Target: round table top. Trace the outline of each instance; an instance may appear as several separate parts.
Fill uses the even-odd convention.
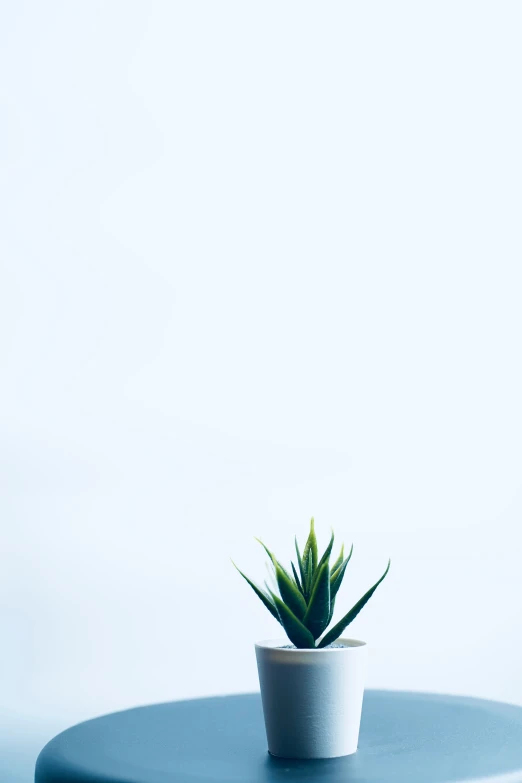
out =
[[[296,781],[339,783],[452,783],[482,779],[498,783],[522,781],[522,708],[500,703],[462,697],[418,693],[368,690],[365,694],[359,749],[353,756],[326,760],[294,761],[273,758],[267,753],[261,705],[259,694],[237,695],[169,703],[137,708],[91,720],[71,728],[56,737],[42,751],[37,761],[35,783],[213,783],[290,783]]]

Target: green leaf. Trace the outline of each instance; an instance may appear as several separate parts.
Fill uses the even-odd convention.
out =
[[[294,581],[300,592],[303,596],[304,598],[304,594],[302,586],[300,582],[300,580],[293,562],[291,562],[291,565],[294,578]]]
[[[267,577],[268,583],[272,589],[277,590],[277,583],[275,577],[275,569],[272,562],[265,562],[265,566],[267,573]]]
[[[297,648],[308,649],[315,647],[315,642],[311,633],[286,605],[275,593],[271,593],[272,598],[279,614],[280,621],[289,639]]]
[[[274,566],[277,583],[282,600],[286,603],[295,615],[300,619],[305,616],[307,605],[303,596],[284,567],[279,563],[273,554],[260,539],[256,539],[263,547],[270,558]]]
[[[341,566],[332,574],[331,579],[331,595],[335,597],[341,585],[345,572],[347,566],[351,558],[353,551],[353,544],[347,557],[343,562]]]
[[[266,607],[268,609],[278,622],[281,622],[280,617],[275,605],[270,599],[268,595],[266,594],[239,569],[236,564],[232,561],[233,565],[241,575],[247,582]]]
[[[284,602],[299,620],[303,619],[307,609],[307,604],[302,594],[289,576],[280,565],[277,561],[275,561],[276,575],[277,582],[281,597]]]
[[[298,563],[302,589],[304,596],[306,591],[306,574],[305,569],[297,541],[297,537],[295,537],[295,545]]]
[[[291,577],[285,568],[279,563],[274,555],[259,538],[255,538],[256,542],[257,540],[265,550],[269,557],[273,565],[275,570],[279,567],[286,577],[291,581]]]
[[[332,530],[331,538],[329,543],[324,553],[319,562],[315,571],[313,580],[312,585],[312,591],[319,573],[321,569],[324,564],[329,562],[329,560],[333,546],[334,540],[334,533]]]
[[[305,598],[307,601],[310,595],[312,577],[313,573],[312,556],[312,551],[309,549],[307,559],[305,562]]]
[[[329,626],[332,620],[334,612],[335,604],[335,597],[332,598],[331,594],[330,596],[330,610],[327,627]]]
[[[382,576],[352,608],[323,638],[317,646],[321,648],[325,647],[338,639],[348,625],[352,622],[369,600],[377,588],[387,575],[390,568],[391,561],[389,561],[386,570]]]
[[[274,555],[260,539],[256,537],[255,540],[264,548],[270,559],[275,566],[275,564],[276,560]]]
[[[307,564],[310,551],[312,554],[312,567],[309,577],[311,581],[317,566],[318,554],[317,539],[316,539],[314,519],[312,516],[310,527],[310,531],[303,553],[303,561]]]
[[[353,544],[352,544],[349,552],[346,558],[339,565],[335,564],[335,569],[332,565],[331,572],[331,581],[333,581],[337,576],[341,568],[350,561],[353,553]]]
[[[331,571],[332,575],[339,566],[343,563],[344,557],[344,544],[343,544],[339,555],[337,559],[331,567]]]
[[[324,562],[319,570],[303,622],[316,640],[326,628],[328,624],[330,613],[330,574],[328,562]]]

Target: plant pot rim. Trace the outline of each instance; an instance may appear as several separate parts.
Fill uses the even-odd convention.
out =
[[[327,654],[349,653],[367,646],[365,641],[350,638],[340,637],[333,644],[344,644],[344,647],[324,648],[289,648],[285,646],[289,644],[289,639],[272,639],[262,640],[255,643],[255,647],[259,649],[267,649],[276,650],[281,653],[293,655],[300,654]]]

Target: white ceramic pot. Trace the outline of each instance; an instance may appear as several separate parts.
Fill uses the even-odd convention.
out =
[[[289,640],[269,640],[256,643],[256,655],[269,753],[277,757],[306,759],[338,757],[355,753],[357,749],[365,681],[367,650],[365,642],[340,638],[335,644],[344,644],[343,648],[307,649],[285,648]]]

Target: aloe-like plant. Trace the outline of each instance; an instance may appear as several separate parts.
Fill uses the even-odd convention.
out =
[[[332,621],[336,598],[353,552],[353,544],[345,558],[343,544],[339,556],[330,567],[330,559],[334,542],[334,532],[322,557],[318,559],[318,548],[313,517],[308,537],[302,555],[296,537],[295,542],[297,567],[291,561],[291,573],[284,568],[261,540],[257,539],[270,558],[270,565],[277,584],[279,595],[265,582],[266,590],[261,589],[234,564],[237,569],[276,620],[281,624],[289,639],[296,647],[302,649],[323,648],[335,642],[368,602],[389,571],[390,560],[384,573],[341,620],[322,636]]]

